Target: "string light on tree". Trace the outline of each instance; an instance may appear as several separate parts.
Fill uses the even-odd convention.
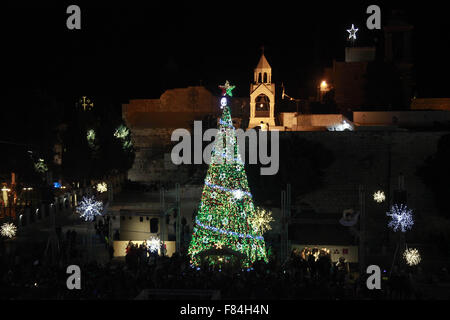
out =
[[[102,215],[103,207],[103,203],[100,201],[96,201],[94,197],[93,196],[89,197],[84,196],[86,197],[83,197],[78,207],[77,208],[77,212],[80,213],[80,217],[85,219],[85,221],[93,221],[95,217],[95,216],[99,216]]]
[[[358,28],[354,28],[354,27],[353,23],[350,30],[349,28],[347,31],[349,34],[349,38],[347,39],[352,40],[356,40],[356,33],[358,30]]]
[[[418,250],[414,248],[408,248],[404,251],[403,256],[409,266],[413,266],[417,265],[421,262],[421,258],[420,254]]]
[[[204,185],[199,208],[195,223],[194,230],[188,251],[192,265],[199,266],[201,262],[202,252],[220,249],[227,249],[231,254],[235,252],[239,258],[242,266],[250,267],[257,260],[267,261],[264,238],[253,229],[250,221],[256,214],[252,199],[243,162],[240,158],[239,148],[236,138],[236,131],[232,122],[229,104],[229,99],[235,86],[230,85],[228,81],[220,87],[226,99],[221,101],[221,106],[226,102],[219,124],[218,133],[211,154],[211,159]],[[206,260],[212,256],[205,256]]]
[[[378,202],[376,203],[381,203],[385,201],[386,198],[385,195],[384,191],[379,190],[377,191],[373,194],[374,201]]]
[[[221,109],[222,109],[227,106],[227,101],[226,97],[222,97],[220,103],[221,101]]]
[[[244,194],[242,190],[235,190],[234,192],[233,190],[233,195],[235,199],[239,200],[242,199],[243,195],[244,197]]]
[[[405,232],[411,229],[414,223],[412,214],[412,210],[405,205],[401,204],[400,205],[394,204],[391,208],[389,212],[387,212],[387,216],[391,216],[391,220],[388,224],[388,227],[392,228],[394,232],[399,231]]]
[[[17,231],[17,227],[12,223],[3,223],[0,229],[0,234],[5,237],[9,238],[13,238],[15,236]]]

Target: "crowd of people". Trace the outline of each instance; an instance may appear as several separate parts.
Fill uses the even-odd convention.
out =
[[[388,280],[388,273],[383,275],[382,290],[367,290],[365,276],[359,277],[343,259],[335,263],[331,261],[329,254],[322,253],[303,256],[294,250],[287,262],[282,265],[272,258],[268,264],[256,262],[252,268],[232,268],[203,265],[199,267],[191,267],[188,255],[176,253],[169,257],[150,252],[145,244],[139,245],[128,243],[126,261],[111,260],[102,264],[95,261],[86,262],[84,251],[77,243],[76,231],[69,231],[61,245],[67,252],[50,260],[45,244],[28,249],[29,255],[8,255],[3,249],[0,270],[0,299],[134,299],[142,290],[149,289],[218,290],[222,299],[328,299],[332,300],[349,299],[425,299],[434,297],[424,295],[416,284],[419,280],[430,283],[434,279],[425,277],[421,279],[418,270],[414,272],[394,268]],[[81,290],[69,290],[66,285],[67,276],[66,269],[69,264],[79,265],[81,269]]]

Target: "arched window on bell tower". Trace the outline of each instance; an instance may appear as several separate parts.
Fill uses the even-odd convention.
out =
[[[261,73],[258,73],[258,81],[256,82],[261,83],[262,81],[262,77]]]
[[[261,94],[256,97],[255,102],[255,108],[256,106],[255,115],[257,117],[269,117],[270,109],[270,98],[263,94]]]
[[[267,72],[264,72],[263,83],[267,83],[268,81]]]

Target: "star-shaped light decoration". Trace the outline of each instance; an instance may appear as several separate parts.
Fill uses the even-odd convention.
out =
[[[220,87],[222,90],[222,94],[223,96],[227,95],[231,97],[232,97],[232,91],[235,87],[234,85],[230,85],[229,81],[227,79],[224,85],[219,85],[219,89]]]
[[[348,29],[347,32],[349,32],[349,38],[348,38],[349,40],[353,39],[356,40],[356,33],[358,30],[358,28],[355,29],[353,23],[351,29]]]
[[[216,244],[214,245],[216,249],[222,249],[223,247],[223,243],[221,242],[216,242],[218,243],[214,243]]]

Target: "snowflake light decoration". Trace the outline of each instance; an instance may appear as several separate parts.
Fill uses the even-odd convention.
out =
[[[107,191],[108,190],[107,188],[107,184],[105,182],[101,182],[96,185],[96,189],[99,193],[103,193]]]
[[[91,148],[95,148],[95,144],[96,134],[94,130],[92,129],[91,129],[87,131],[86,138],[87,138],[88,144]]]
[[[95,140],[96,134],[94,130],[92,129],[91,129],[87,131],[87,137],[88,141],[92,141],[93,142]]]
[[[388,227],[392,228],[395,232],[399,230],[405,232],[411,229],[414,223],[412,214],[412,210],[407,207],[407,206],[402,204],[398,205],[394,204],[389,212],[387,212],[387,216],[391,216],[391,220],[388,224]]]
[[[132,147],[132,143],[131,140],[127,141],[129,140],[125,141],[124,141],[123,145],[123,149],[127,149]]]
[[[161,245],[161,243],[160,239],[155,237],[151,237],[150,239],[146,241],[147,245],[148,249],[149,247],[150,252],[158,252],[159,249]]]
[[[376,201],[378,203],[384,202],[386,198],[384,192],[380,190],[376,191],[373,195],[374,201]]]
[[[122,140],[123,145],[123,149],[125,150],[132,147],[132,143],[130,137],[130,130],[124,125],[120,125],[115,131],[114,136],[119,139]]]
[[[249,219],[251,224],[253,227],[254,231],[262,234],[269,230],[271,230],[270,222],[274,221],[271,211],[266,211],[265,209],[257,207],[257,209],[255,213],[255,216]]]
[[[404,251],[403,256],[409,266],[413,266],[418,265],[421,261],[421,257],[418,250],[414,248],[408,248]]]
[[[124,125],[120,125],[115,131],[114,135],[115,137],[120,139],[124,139],[128,137],[130,133],[129,129],[125,126]]]
[[[8,238],[13,238],[16,234],[17,228],[14,224],[10,223],[5,223],[1,226],[0,231],[1,235]]]
[[[40,173],[44,173],[49,170],[43,159],[39,159],[37,163],[34,164],[35,170],[36,172]]]
[[[83,197],[78,207],[77,208],[77,212],[80,213],[80,217],[85,219],[85,221],[93,221],[95,216],[98,216],[102,214],[103,208],[103,203],[100,201],[96,201],[93,196],[91,197]]]

